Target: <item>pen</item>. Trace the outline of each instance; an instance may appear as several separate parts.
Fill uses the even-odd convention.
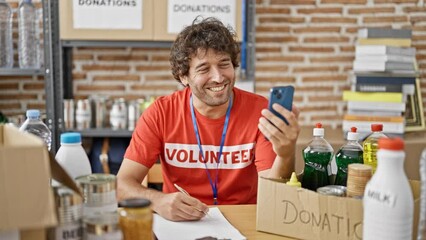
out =
[[[182,193],[188,196],[190,196],[190,194],[184,189],[175,183],[174,185],[176,188],[177,189]],[[201,210],[194,207],[195,209],[199,211],[205,213],[203,214],[207,215],[209,214]]]

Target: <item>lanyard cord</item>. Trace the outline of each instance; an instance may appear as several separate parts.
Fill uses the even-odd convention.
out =
[[[200,138],[197,122],[193,105],[193,100],[192,95],[191,93],[190,99],[190,103],[191,115],[194,129],[199,149],[201,156],[204,161],[205,169],[213,192],[213,196],[214,204],[217,205],[218,189],[217,182],[218,184],[218,170],[222,153],[223,148],[225,139],[226,137],[229,120],[230,116],[230,112],[233,104],[233,100],[231,95],[226,113],[225,121],[223,129],[222,134],[218,156],[218,161],[216,167],[216,174],[214,183],[208,170],[203,151]]]

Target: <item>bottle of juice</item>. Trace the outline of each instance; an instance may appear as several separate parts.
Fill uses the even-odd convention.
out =
[[[347,138],[347,142],[340,148],[336,155],[336,163],[338,168],[334,184],[337,185],[346,186],[347,179],[348,173],[348,165],[354,163],[363,163],[363,150],[362,146],[358,143],[359,135],[356,131],[357,131],[357,127],[352,127],[350,132],[348,132]]]
[[[313,139],[309,144],[303,151],[303,155],[305,163],[303,176],[302,183],[302,187],[315,191],[318,188],[329,184],[329,179],[328,166],[333,157],[334,151],[332,147],[324,138],[324,130],[321,123],[317,123],[315,128],[313,130]]]
[[[376,158],[378,146],[378,139],[382,138],[383,137],[388,137],[382,132],[383,130],[383,125],[381,124],[373,124],[372,123],[371,128],[372,133],[364,140],[363,145],[363,151],[364,149],[363,156],[364,164],[370,165],[373,169],[373,173],[374,173],[377,167],[377,158]]]

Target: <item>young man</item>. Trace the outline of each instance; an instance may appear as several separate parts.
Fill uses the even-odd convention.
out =
[[[294,170],[295,146],[300,129],[297,120],[299,112],[295,106],[291,112],[276,104],[272,107],[288,120],[289,126],[266,109],[268,102],[266,98],[234,88],[238,64],[239,44],[235,40],[235,34],[216,19],[208,18],[183,29],[172,46],[170,60],[173,75],[185,88],[170,95],[157,99],[143,114],[138,122],[117,177],[118,181],[118,199],[139,197],[151,200],[154,211],[166,218],[174,221],[197,220],[203,217],[208,210],[207,205],[220,204],[245,204],[256,203],[258,176],[277,178],[288,178]],[[150,168],[160,158],[164,182],[162,192],[142,187],[141,183]],[[174,183],[186,190],[189,195],[179,192]]]

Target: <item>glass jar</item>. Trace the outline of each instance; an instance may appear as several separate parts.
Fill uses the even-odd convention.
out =
[[[152,211],[150,207],[151,203],[149,200],[140,198],[135,198],[124,200],[119,202],[120,209],[119,210],[119,220],[123,235],[125,240],[149,240],[154,239],[152,230],[153,220],[153,216]]]

